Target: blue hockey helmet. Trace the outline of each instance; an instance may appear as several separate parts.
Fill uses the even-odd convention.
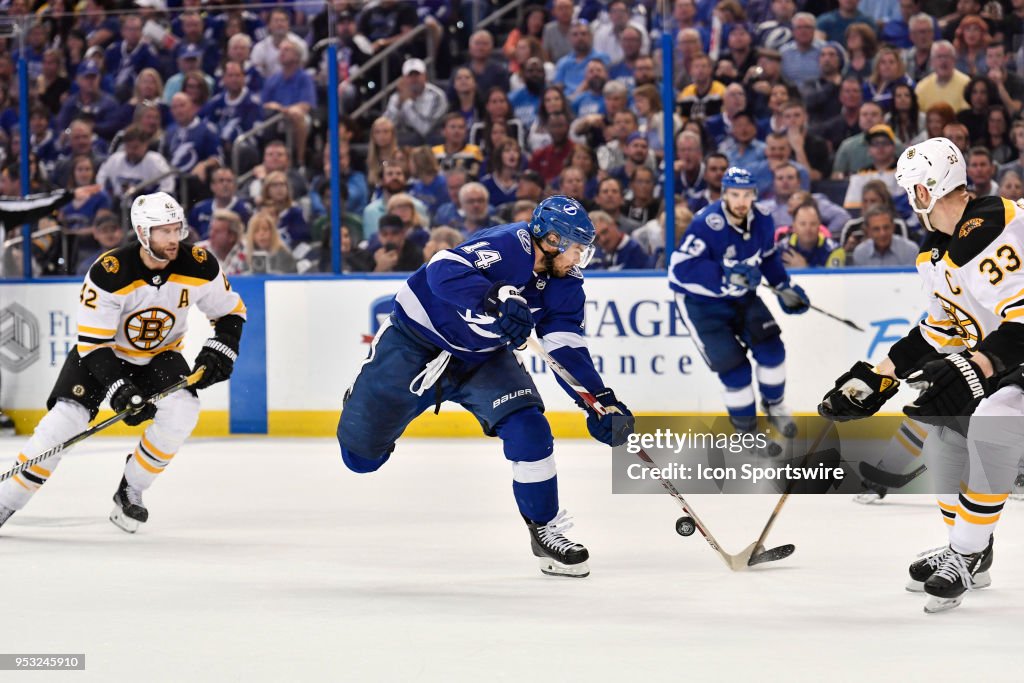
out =
[[[750,172],[745,169],[733,166],[727,169],[721,181],[722,190],[731,188],[740,189],[751,189],[756,191],[757,186]]]
[[[533,237],[557,248],[560,252],[564,252],[576,243],[581,246],[581,252],[579,265],[582,269],[588,264],[594,253],[595,228],[583,206],[576,200],[566,196],[556,195],[542,200],[535,210],[529,223],[529,227]]]

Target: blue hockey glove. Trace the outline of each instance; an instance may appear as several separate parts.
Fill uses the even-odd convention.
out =
[[[759,267],[740,262],[730,266],[723,266],[725,278],[728,284],[745,288],[749,290],[755,290],[761,282],[762,278],[762,274]]]
[[[519,293],[518,289],[504,283],[496,283],[489,291],[484,300],[483,308],[486,313],[493,316],[497,319],[496,325],[502,336],[514,349],[524,346],[534,327],[534,320],[527,302]]]
[[[609,388],[603,388],[595,394],[595,398],[606,410],[606,414],[601,416],[592,410],[587,411],[587,426],[590,433],[595,439],[610,446],[619,446],[625,443],[629,435],[633,433],[635,420],[629,409],[615,397],[613,390]]]
[[[777,288],[777,297],[781,308],[787,314],[801,314],[809,310],[809,299],[802,287],[788,283],[784,283]]]

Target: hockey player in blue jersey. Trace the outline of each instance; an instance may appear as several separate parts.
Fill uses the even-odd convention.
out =
[[[722,182],[723,196],[697,213],[670,261],[669,284],[676,294],[677,306],[699,351],[710,368],[718,375],[723,386],[725,404],[732,423],[740,431],[752,431],[757,423],[752,367],[747,354],[753,355],[761,404],[771,423],[784,437],[791,438],[796,435],[796,426],[783,402],[785,385],[785,351],[778,324],[756,292],[763,278],[778,291],[779,304],[786,313],[797,314],[808,311],[808,299],[802,288],[791,283],[774,244],[775,225],[771,216],[754,207],[757,185],[748,171],[733,166],[726,171]]]
[[[602,382],[582,336],[585,297],[581,270],[593,255],[595,230],[583,207],[570,197],[556,196],[541,201],[530,221],[488,228],[457,247],[439,252],[409,278],[396,297],[393,313],[377,333],[368,356],[346,397],[337,432],[343,460],[353,472],[374,472],[389,459],[399,436],[416,416],[448,399],[460,404],[476,416],[486,434],[502,439],[505,457],[512,462],[514,497],[530,531],[532,548],[545,574],[580,577],[589,575],[587,548],[564,537],[570,524],[559,506],[552,436],[535,383],[512,351],[524,344],[534,327],[546,350],[565,367],[616,416],[588,413],[587,426],[594,438],[608,445],[622,445],[634,427],[631,413]],[[562,385],[578,403],[579,395]]]

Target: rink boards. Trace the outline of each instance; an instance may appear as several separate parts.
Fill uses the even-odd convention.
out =
[[[233,380],[203,391],[203,412],[197,434],[214,436],[249,433],[289,436],[328,436],[334,433],[344,391],[354,378],[403,278],[367,276],[341,278],[237,277],[232,284],[245,300],[249,315]],[[662,273],[646,275],[587,275],[587,312],[584,334],[606,382],[635,411],[647,413],[708,413],[722,410],[720,385],[701,359]],[[763,289],[764,299],[780,321],[787,350],[787,401],[795,413],[813,412],[826,388],[857,359],[877,360],[923,315],[925,300],[916,275],[908,269],[829,272],[797,271],[793,280],[802,285],[815,305],[861,325],[861,333],[812,311],[800,316],[782,315],[772,294]],[[63,362],[77,340],[75,322],[80,280],[0,283],[0,367],[2,371],[1,406],[15,417],[20,431],[30,429],[44,411],[46,398]],[[586,431],[581,415],[536,357],[526,353],[523,360],[535,376],[556,436],[584,436]],[[446,403],[438,415],[424,415],[408,428],[408,436],[480,436],[478,423],[457,406]],[[186,345],[191,360],[211,328],[200,312],[192,308]]]

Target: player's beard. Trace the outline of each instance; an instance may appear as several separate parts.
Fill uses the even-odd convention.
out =
[[[743,226],[749,214],[749,209],[741,215],[735,213],[727,202],[723,202],[723,207],[731,220],[731,221]]]
[[[150,249],[153,255],[158,259],[166,261],[173,261],[177,256],[179,247],[178,243],[174,243],[161,249],[154,246],[155,245],[150,244]]]

